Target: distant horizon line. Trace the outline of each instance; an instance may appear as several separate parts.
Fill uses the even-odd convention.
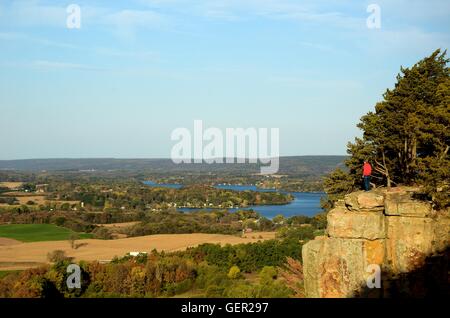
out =
[[[16,161],[37,160],[100,160],[104,159],[115,160],[173,160],[169,157],[47,157],[43,158],[31,158],[9,159],[0,159],[0,161]],[[327,155],[287,155],[279,156],[279,158],[307,157],[345,157],[349,155],[339,155],[329,154]],[[257,160],[259,158],[245,158],[233,157],[233,159]],[[186,160],[194,160],[197,158],[186,158]],[[222,157],[223,160],[229,157]],[[221,157],[213,158],[214,159],[218,159]],[[270,157],[266,158],[270,160]]]

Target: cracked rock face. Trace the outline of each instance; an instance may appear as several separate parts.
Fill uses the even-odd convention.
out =
[[[385,224],[385,218],[382,211],[374,211],[362,213],[357,211],[351,211],[344,208],[336,208],[329,212],[327,216],[328,225],[327,230],[329,237],[355,239],[357,238],[370,240],[383,239],[386,237]]]
[[[387,216],[425,217],[432,216],[433,214],[432,206],[430,202],[425,202],[412,199],[410,195],[406,194],[398,193],[391,194],[386,194],[385,207],[384,211]]]
[[[309,260],[304,262],[304,266],[305,288],[307,292],[307,297],[313,297],[317,298],[328,297],[340,297],[353,296],[354,292],[360,289],[361,283],[365,283],[372,272],[367,271],[370,264],[379,264],[384,260],[385,240],[379,240],[349,239],[325,237],[321,239],[312,241],[306,244],[303,250],[303,258]]]
[[[327,236],[318,237],[304,245],[302,251],[305,282],[305,292],[307,297],[351,297],[358,296],[389,297],[397,295],[397,289],[406,295],[420,295],[414,288],[418,286],[426,291],[428,281],[433,281],[433,277],[429,278],[428,274],[440,277],[448,276],[448,255],[443,258],[433,258],[433,255],[441,255],[450,246],[450,218],[449,211],[433,211],[429,202],[419,201],[412,198],[413,189],[405,188],[395,188],[390,191],[377,189],[376,191],[351,193],[345,197],[345,204],[341,202],[328,213]],[[369,268],[372,264],[380,267],[382,287],[378,289],[368,288],[367,280],[372,278]],[[445,262],[436,267],[442,273],[432,273],[436,270],[428,270],[430,258],[434,261]],[[412,283],[410,278],[404,279],[412,273],[417,284]],[[444,286],[446,281],[441,279]]]
[[[374,190],[369,192],[362,191],[354,192],[345,196],[345,203],[348,209],[351,210],[361,211],[362,210],[384,210],[384,198],[383,194],[379,192]]]

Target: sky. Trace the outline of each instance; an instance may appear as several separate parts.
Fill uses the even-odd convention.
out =
[[[447,49],[450,45],[450,0],[333,1],[313,0],[143,0],[111,1],[86,0],[54,1],[22,0],[18,1],[0,0],[0,159],[113,157],[118,158],[168,158],[174,143],[170,138],[172,130],[182,127],[192,130],[194,120],[202,120],[204,127],[233,128],[280,128],[280,155],[342,155],[346,153],[346,144],[362,133],[356,127],[359,118],[373,108],[387,88],[392,88],[401,66],[409,67],[438,48]],[[80,28],[67,28],[68,13],[67,8],[71,3],[80,7]],[[370,4],[376,4],[380,10],[380,28],[369,28],[366,22],[371,13],[366,10]]]

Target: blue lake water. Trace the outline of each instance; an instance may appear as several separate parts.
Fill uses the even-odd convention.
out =
[[[279,191],[283,193],[290,193],[295,199],[288,204],[284,205],[267,205],[249,206],[245,208],[239,208],[227,209],[230,211],[253,209],[265,217],[271,219],[277,215],[280,214],[286,217],[289,217],[297,215],[302,215],[311,217],[321,212],[320,204],[320,200],[326,193],[306,192],[293,192]],[[261,189],[253,185],[217,185],[216,188],[237,191],[245,191],[247,190],[259,192],[273,192],[278,190],[272,189]],[[144,184],[154,187],[180,188],[184,185],[178,184],[159,184],[149,181],[145,181]],[[201,210],[212,210],[210,209],[184,208],[179,208],[180,211],[187,212],[191,212]]]
[[[183,187],[183,185],[181,184],[159,184],[152,181],[144,181],[143,183],[149,186],[154,187],[160,187],[169,188],[178,189]]]

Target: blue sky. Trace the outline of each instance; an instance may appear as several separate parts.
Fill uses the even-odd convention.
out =
[[[373,108],[387,87],[392,87],[401,65],[410,66],[438,48],[448,48],[450,43],[450,1],[443,0],[419,1],[375,1],[214,0],[44,1],[2,1],[0,8],[0,159],[75,157],[168,157],[174,143],[170,139],[171,131],[179,126],[192,129],[194,119],[202,119],[205,127],[276,127],[280,129],[281,155],[308,155],[345,154],[346,143],[361,134],[355,126],[361,116]],[[366,27],[367,6],[375,2],[381,9],[381,29],[370,29]],[[68,29],[66,7],[73,2],[81,7],[81,29]]]

